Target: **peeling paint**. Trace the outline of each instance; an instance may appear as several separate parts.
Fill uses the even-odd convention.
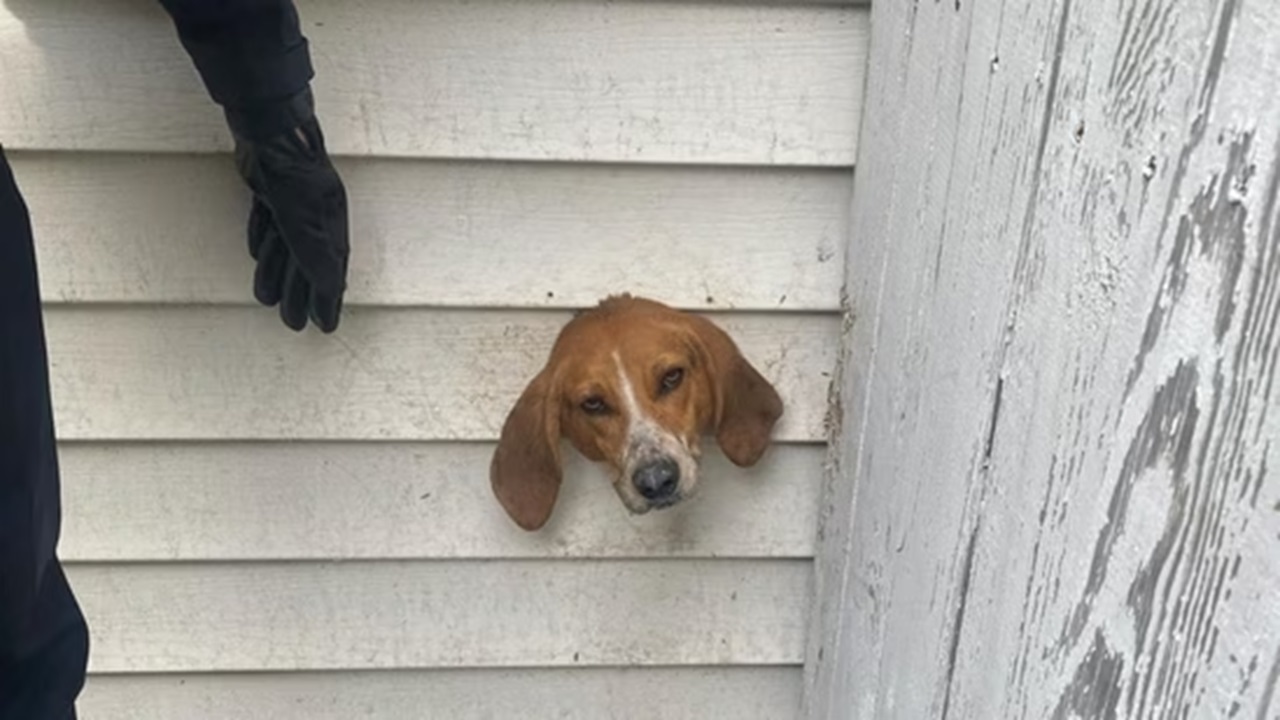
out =
[[[1217,88],[1222,66],[1236,13],[1237,0],[1222,0],[1219,15],[1212,33],[1212,43],[1188,140],[1182,146],[1172,180],[1172,187],[1180,188],[1185,178],[1192,155],[1199,147],[1206,131]],[[1160,229],[1156,237],[1159,249],[1163,243],[1169,220],[1178,197],[1177,192],[1170,192],[1162,216]]]
[[[1082,595],[1059,642],[1063,645],[1074,645],[1085,628],[1092,602],[1105,581],[1116,541],[1123,530],[1130,510],[1133,486],[1143,471],[1151,469],[1160,459],[1169,459],[1178,477],[1185,473],[1190,451],[1190,447],[1199,413],[1195,400],[1195,389],[1199,376],[1194,363],[1179,363],[1173,375],[1157,389],[1143,419],[1131,440],[1107,507],[1106,520],[1095,541],[1087,582]],[[1139,613],[1150,610],[1149,597],[1147,603],[1139,603],[1133,609]],[[1166,555],[1158,554],[1151,559],[1162,564],[1166,560]],[[1177,513],[1172,511],[1169,517],[1174,518]]]
[[[1232,188],[1238,183],[1246,183],[1254,168],[1246,162],[1253,137],[1251,133],[1245,133],[1231,144],[1225,171],[1213,179],[1197,195],[1186,212],[1180,219],[1173,246],[1158,293],[1152,301],[1139,350],[1128,378],[1127,391],[1132,390],[1161,334],[1167,328],[1171,313],[1178,305],[1186,288],[1194,244],[1198,241],[1200,255],[1217,258],[1222,266],[1219,307],[1216,314],[1215,333],[1217,342],[1221,343],[1235,311],[1235,291],[1243,261],[1246,223],[1248,214],[1245,206],[1231,201]]]
[[[1109,648],[1101,630],[1095,632],[1093,643],[1062,695],[1053,713],[1053,720],[1067,720],[1078,717],[1094,719],[1115,718],[1121,686],[1120,682],[1124,667],[1124,659],[1120,653]]]
[[[872,351],[852,355],[849,377],[861,376],[858,499],[853,527],[859,572],[876,577],[876,603],[860,602],[843,641],[859,690],[847,704],[832,703],[824,716],[1015,718],[1272,718],[1276,682],[1264,700],[1271,642],[1280,629],[1271,601],[1280,578],[1264,543],[1280,540],[1275,464],[1280,450],[1274,381],[1280,359],[1280,97],[1274,92],[1280,61],[1271,30],[1280,26],[1280,4],[1234,0],[1135,0],[1014,3],[967,4],[963,23],[946,18],[941,4],[875,6],[893,80],[868,97],[869,118],[891,118],[868,126],[854,204],[855,237],[870,238],[871,261],[850,264],[851,287],[875,313]],[[910,58],[900,57],[910,27]],[[901,360],[865,364],[868,356]]]

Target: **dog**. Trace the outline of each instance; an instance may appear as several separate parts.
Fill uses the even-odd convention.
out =
[[[565,439],[586,458],[610,466],[613,486],[625,507],[634,515],[675,505],[696,490],[701,437],[712,432],[725,456],[738,467],[754,466],[766,452],[775,425],[783,413],[783,403],[773,386],[745,359],[729,335],[705,318],[671,308],[656,301],[624,294],[611,296],[573,318],[559,333],[545,366],[527,385],[504,422],[490,468],[491,489],[510,518],[525,531],[539,530],[551,516],[562,480],[561,440]]]

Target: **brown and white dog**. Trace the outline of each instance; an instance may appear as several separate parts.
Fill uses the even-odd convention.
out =
[[[697,487],[701,436],[713,432],[726,457],[740,467],[752,466],[762,457],[784,408],[776,391],[741,354],[731,338],[707,319],[650,300],[623,295],[607,298],[596,307],[577,316],[561,330],[546,365],[528,385],[506,419],[490,468],[492,489],[511,518],[526,531],[541,528],[551,515],[562,479],[561,444],[562,437],[589,460],[607,463],[613,471],[613,485],[626,508],[637,514],[677,504]]]

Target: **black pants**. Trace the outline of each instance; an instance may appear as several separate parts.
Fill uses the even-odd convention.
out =
[[[27,210],[10,169],[0,149],[0,720],[74,720],[74,703],[84,684],[88,650],[87,626],[56,556],[61,521],[60,488],[44,334],[31,226]]]
[[[44,336],[31,228],[28,214],[9,167],[0,150],[0,720],[74,720],[74,703],[84,683],[88,649],[87,627],[56,555],[61,520],[59,477]],[[313,75],[308,48],[292,0],[161,0],[213,99],[224,106],[231,126],[242,134],[268,136],[297,125],[296,102]]]

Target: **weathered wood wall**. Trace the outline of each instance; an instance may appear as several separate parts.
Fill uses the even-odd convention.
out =
[[[66,519],[62,552],[92,625],[91,675],[81,709],[84,720],[256,718],[624,718],[784,720],[799,713],[830,380],[840,340],[840,290],[870,22],[865,1],[299,0],[317,69],[315,89],[328,140],[351,197],[353,252],[348,310],[336,336],[288,333],[274,311],[254,306],[243,233],[248,201],[227,154],[227,132],[155,0],[0,0],[0,132],[35,221],[62,457]],[[501,420],[572,311],[623,289],[654,296],[721,320],[786,399],[787,413],[766,463],[742,472],[711,450],[701,497],[670,512],[629,518],[598,469],[575,459],[552,524],[533,536],[517,530],[491,496],[486,471]]]
[[[823,524],[807,703],[814,718],[1271,718],[1280,717],[1280,295],[1280,6],[1269,0],[1077,0],[904,2],[875,5],[871,64],[854,197],[848,292],[854,315],[841,397],[845,415]]]

